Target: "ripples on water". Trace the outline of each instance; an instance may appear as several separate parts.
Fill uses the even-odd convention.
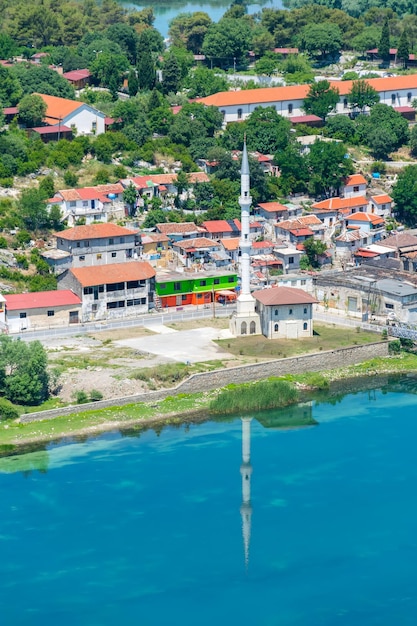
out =
[[[417,549],[416,378],[406,378],[401,384],[339,397],[336,403],[305,404],[297,410],[320,423],[315,427],[283,430],[276,427],[287,414],[278,411],[261,414],[250,421],[238,419],[163,429],[159,436],[151,430],[130,438],[114,433],[81,443],[57,446],[14,461],[0,461],[0,474],[2,558],[0,562],[2,622],[7,625],[109,626],[114,625],[226,625],[333,626],[412,625],[417,607],[415,583]]]

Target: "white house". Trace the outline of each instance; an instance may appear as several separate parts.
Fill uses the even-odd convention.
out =
[[[253,292],[253,295],[256,301],[256,312],[259,314],[261,322],[261,331],[264,336],[270,339],[296,339],[306,337],[311,337],[313,334],[313,316],[312,305],[318,301],[305,291],[300,289],[288,287],[273,287]]]
[[[343,189],[343,194],[345,198],[349,197],[362,196],[366,195],[367,186],[367,182],[365,178],[360,174],[354,174],[347,177]]]
[[[273,106],[280,115],[289,118],[304,115],[304,100],[311,88],[308,84],[235,91],[219,92],[198,100],[200,102],[209,106],[215,106],[222,112],[225,123],[246,119],[258,106],[265,107]],[[383,78],[367,79],[368,83],[377,91],[380,97],[380,102],[396,108],[404,106],[410,107],[413,99],[417,98],[417,74],[407,75]],[[348,100],[348,96],[354,81],[330,81],[331,86],[338,89],[340,96],[335,113],[340,114],[348,114],[350,110]]]
[[[115,184],[110,184],[98,185],[94,187],[60,190],[55,193],[54,197],[49,199],[47,207],[49,211],[52,206],[58,206],[61,211],[62,220],[67,222],[69,226],[73,226],[77,220],[84,219],[86,224],[91,224],[95,222],[107,222],[109,218],[122,219],[125,215],[125,204],[123,200],[123,186],[119,183]]]
[[[51,126],[64,126],[75,129],[78,135],[98,135],[105,132],[105,114],[99,111],[90,105],[82,102],[44,94],[35,94],[41,97],[45,103],[47,108],[44,118],[44,124]]]
[[[80,297],[70,290],[61,290],[57,291],[33,292],[28,293],[5,295],[5,302],[7,327],[10,333],[17,333],[23,330],[33,330],[43,328],[47,328],[62,327],[79,322],[79,316],[81,309],[81,301]]]
[[[384,218],[391,216],[392,212],[392,205],[393,199],[387,194],[378,194],[380,195],[375,195],[370,198],[368,207],[368,211],[373,214],[377,215]]]

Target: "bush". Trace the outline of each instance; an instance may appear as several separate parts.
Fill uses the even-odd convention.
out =
[[[81,404],[89,402],[89,399],[87,393],[83,390],[79,391],[78,390],[75,394],[75,399],[77,403],[77,404]]]
[[[15,406],[11,402],[4,398],[0,398],[0,420],[16,419],[19,415],[19,413]]]
[[[8,243],[5,237],[0,236],[0,249],[7,249],[8,247]]]
[[[298,396],[296,388],[290,382],[273,379],[250,384],[239,385],[232,389],[231,388],[221,391],[215,400],[210,403],[210,410],[214,413],[240,413],[247,414],[248,412],[278,407],[283,407],[297,402]]]
[[[89,398],[91,402],[99,401],[103,399],[103,394],[98,390],[94,389],[90,391]]]
[[[401,350],[401,344],[400,340],[396,339],[398,340],[394,340],[389,343],[389,353],[392,354],[399,354]]]

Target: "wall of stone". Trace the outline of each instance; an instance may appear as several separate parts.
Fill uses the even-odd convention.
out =
[[[217,389],[232,383],[236,384],[261,380],[269,377],[327,370],[355,364],[377,357],[384,357],[388,355],[388,342],[378,342],[359,346],[354,346],[337,350],[325,351],[297,357],[288,358],[195,374],[173,388],[133,395],[115,399],[101,401],[22,415],[20,419],[21,422],[30,422],[43,419],[48,419],[95,409],[112,407],[135,403],[159,401],[169,396],[181,393],[192,393]]]

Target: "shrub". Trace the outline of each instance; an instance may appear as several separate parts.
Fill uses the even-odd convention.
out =
[[[6,241],[5,237],[0,236],[0,249],[7,249],[8,245],[7,240]]]
[[[210,409],[213,413],[241,413],[246,414],[251,411],[254,411],[277,407],[283,407],[297,402],[298,394],[296,388],[290,383],[286,381],[272,379],[251,384],[238,385],[233,389],[227,389],[220,392],[216,399],[211,402]]]
[[[19,415],[19,413],[15,406],[11,402],[4,398],[0,398],[0,420],[16,419]]]
[[[83,390],[79,391],[78,390],[75,394],[75,397],[77,404],[81,404],[89,402],[89,399],[87,393]]]
[[[394,340],[389,343],[389,353],[392,354],[399,354],[401,350],[401,344],[400,340]]]
[[[90,391],[89,398],[91,402],[99,401],[103,399],[103,394],[98,390],[94,389]]]

